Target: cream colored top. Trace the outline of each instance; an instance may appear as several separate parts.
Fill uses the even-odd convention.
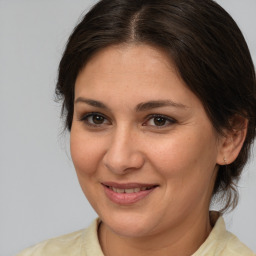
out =
[[[97,218],[87,229],[79,231],[55,238],[42,242],[32,247],[25,250],[16,256],[104,256],[100,246],[98,238],[97,233],[98,226],[100,222]],[[256,256],[256,255],[241,242],[240,242],[238,238],[226,230],[226,229],[223,217],[219,217],[214,226],[210,234],[204,243],[200,247],[192,256],[217,256]]]

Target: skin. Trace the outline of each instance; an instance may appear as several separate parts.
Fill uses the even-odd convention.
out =
[[[212,228],[209,219],[209,206],[215,179],[219,164],[223,164],[223,158],[232,161],[238,153],[242,139],[231,143],[229,137],[220,137],[214,129],[200,101],[189,89],[176,73],[174,66],[162,50],[146,45],[118,45],[105,48],[94,55],[77,77],[75,88],[74,116],[72,125],[70,141],[72,158],[82,190],[102,221],[99,231],[99,237],[102,248],[105,255],[190,255],[197,250],[207,237]],[[109,181],[119,183],[145,183],[159,185],[149,195],[133,204],[127,205],[121,205],[114,203],[106,196],[102,183]],[[141,104],[154,101],[169,102],[163,105]],[[152,115],[163,115],[160,124]],[[97,113],[89,116],[90,112]]]

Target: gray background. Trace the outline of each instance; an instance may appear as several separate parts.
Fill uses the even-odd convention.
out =
[[[0,0],[0,159],[0,256],[9,256],[14,255],[23,248],[45,239],[80,229],[88,225],[96,215],[87,202],[80,189],[70,157],[69,151],[68,134],[61,135],[60,106],[54,102],[54,91],[58,62],[69,34],[81,15],[96,1],[76,0]],[[247,166],[240,184],[241,201],[236,210],[225,217],[229,229],[256,252],[256,214],[256,171],[256,159]],[[219,0],[218,2],[228,11],[238,23],[243,32],[248,43],[256,64],[256,0]]]

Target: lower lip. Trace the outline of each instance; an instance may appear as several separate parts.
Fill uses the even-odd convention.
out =
[[[155,187],[149,190],[147,190],[131,193],[117,193],[115,192],[111,189],[103,185],[105,193],[109,199],[113,202],[117,204],[124,205],[128,205],[133,204],[143,199],[149,195],[150,193],[154,191]]]

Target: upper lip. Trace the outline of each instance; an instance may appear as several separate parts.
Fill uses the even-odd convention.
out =
[[[135,188],[150,187],[154,187],[158,186],[157,184],[141,183],[124,183],[108,182],[102,182],[101,184],[105,186],[112,187],[120,189],[128,189]]]

